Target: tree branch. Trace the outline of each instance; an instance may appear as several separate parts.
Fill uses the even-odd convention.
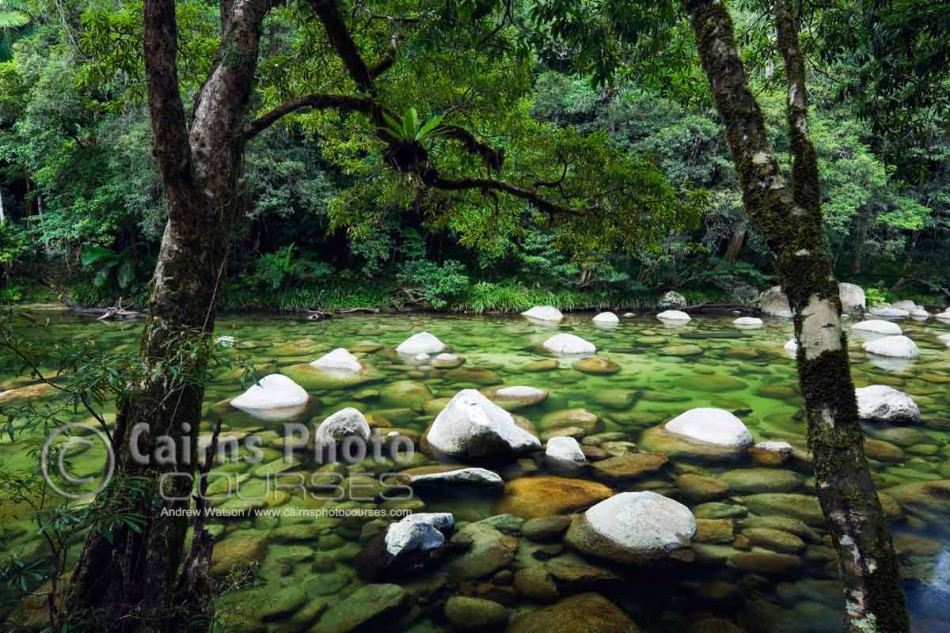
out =
[[[283,117],[303,109],[333,109],[357,111],[370,114],[374,106],[374,102],[370,98],[338,95],[312,94],[287,102],[276,107],[255,120],[245,124],[242,129],[245,140],[253,138]]]
[[[370,70],[370,76],[374,79],[382,74],[392,67],[398,56],[398,36],[394,33],[391,37],[389,46],[386,54],[383,59]]]
[[[376,89],[372,74],[362,57],[358,48],[350,33],[336,0],[307,0],[309,4],[317,15],[324,27],[330,44],[342,61],[348,73],[359,89],[372,95],[376,94]]]
[[[567,205],[560,205],[542,197],[536,191],[524,188],[499,180],[479,178],[445,179],[438,175],[435,170],[431,170],[424,178],[425,183],[434,188],[449,191],[461,191],[474,189],[503,192],[526,201],[539,210],[552,215],[580,215],[582,210]]]

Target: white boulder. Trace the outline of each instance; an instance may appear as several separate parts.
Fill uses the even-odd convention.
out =
[[[906,318],[910,315],[909,311],[892,307],[878,307],[870,309],[869,314],[882,318],[891,318],[895,319]]]
[[[787,297],[780,286],[774,286],[761,293],[759,297],[759,306],[763,313],[770,316],[787,317],[792,317],[792,311]]]
[[[892,387],[883,385],[872,385],[867,387],[856,389],[856,394],[860,419],[880,422],[897,423],[915,423],[920,422],[921,417],[919,408],[909,395]]]
[[[794,354],[797,353],[799,346],[797,339],[793,338],[784,344],[784,348],[786,351]]]
[[[543,347],[548,350],[557,354],[571,355],[592,354],[596,352],[596,346],[582,338],[572,334],[564,333],[559,333],[549,338],[543,343]]]
[[[316,432],[315,442],[318,449],[331,445],[348,437],[355,437],[365,441],[369,440],[371,432],[370,427],[364,415],[358,409],[348,407],[336,412],[322,421]]]
[[[741,317],[733,320],[733,325],[739,328],[746,329],[754,329],[763,327],[764,323],[762,319],[753,317]]]
[[[683,504],[651,491],[643,492],[626,492],[615,495],[593,506],[573,520],[566,536],[566,542],[579,551],[598,557],[622,563],[634,563],[656,558],[688,545],[696,530],[696,521],[691,511]]]
[[[400,344],[395,350],[400,354],[410,356],[416,356],[420,354],[437,354],[441,352],[446,348],[445,344],[432,334],[427,332],[421,332],[411,336]]]
[[[311,366],[318,368],[336,371],[351,372],[362,372],[363,366],[354,355],[344,348],[337,348],[318,359],[310,363]]]
[[[692,319],[687,313],[677,310],[666,310],[656,315],[656,318],[664,322],[671,323],[684,323],[688,322]]]
[[[615,313],[607,311],[598,314],[592,319],[595,324],[606,325],[617,325],[620,321],[619,317]]]
[[[751,445],[753,441],[751,434],[741,420],[728,411],[716,408],[696,408],[685,412],[667,423],[664,428],[669,432],[697,442],[732,448],[742,448]]]
[[[914,301],[910,300],[898,300],[900,301],[893,302],[890,306],[891,308],[896,309],[907,311],[909,313],[919,309],[919,307]]]
[[[875,355],[897,358],[914,359],[919,357],[919,351],[916,345],[909,337],[903,336],[886,336],[863,344],[863,349],[867,352]]]
[[[673,291],[667,291],[660,299],[657,303],[657,307],[662,310],[680,310],[688,306],[688,300],[681,294]]]
[[[426,552],[441,548],[445,542],[445,532],[454,528],[454,516],[450,513],[416,513],[403,517],[400,521],[389,526],[385,535],[385,544],[387,553],[395,559],[413,552]]]
[[[239,396],[231,400],[230,404],[236,408],[252,410],[280,409],[285,408],[299,407],[307,404],[309,397],[306,391],[290,378],[281,374],[271,374],[262,378]]]
[[[560,463],[565,463],[573,465],[580,465],[585,464],[587,460],[579,444],[575,438],[563,436],[565,437],[553,437],[547,441],[545,452],[546,457]]]
[[[439,414],[425,435],[426,442],[437,451],[462,459],[488,459],[509,458],[528,453],[541,448],[539,439],[516,424],[511,414],[492,402],[477,390],[465,389],[456,394]]]
[[[950,321],[950,306],[943,311],[934,315],[938,320],[945,321]]]
[[[870,320],[862,321],[852,326],[852,330],[890,336],[899,335],[903,333],[901,327],[896,323],[878,319],[876,320]]]
[[[843,314],[862,314],[866,305],[866,297],[865,293],[861,287],[855,284],[842,282],[844,283],[839,283],[839,297],[841,302]]]
[[[564,318],[562,313],[556,308],[552,306],[536,306],[520,314],[526,318],[537,321],[556,323],[561,321]]]
[[[917,308],[917,309],[910,311],[910,317],[914,320],[921,321],[925,321],[929,319],[932,315],[925,309],[921,308]]]

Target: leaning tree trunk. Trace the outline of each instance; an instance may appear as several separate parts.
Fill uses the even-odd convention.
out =
[[[722,0],[682,0],[691,21],[703,67],[724,126],[742,190],[745,209],[775,257],[780,280],[795,315],[794,327],[799,346],[797,366],[807,414],[809,447],[813,453],[817,493],[834,541],[846,601],[845,630],[854,633],[908,631],[908,617],[896,558],[884,514],[867,466],[848,356],[846,338],[841,325],[838,290],[822,242],[822,222],[816,157],[807,132],[807,101],[804,66],[794,18],[787,0],[778,0],[776,10],[778,37],[788,77],[788,120],[793,160],[791,187],[780,174],[778,164],[767,138],[762,115],[749,87],[738,52],[731,19]]]
[[[110,531],[95,530],[86,541],[73,578],[67,610],[71,620],[96,620],[97,625],[123,631],[169,631],[185,628],[183,622],[204,610],[210,598],[205,580],[196,576],[207,572],[207,561],[190,561],[181,573],[188,519],[164,511],[189,507],[196,458],[195,448],[202,412],[203,385],[220,286],[225,264],[229,231],[238,207],[235,201],[244,148],[243,123],[257,61],[260,28],[268,3],[264,0],[222,2],[221,52],[200,94],[189,126],[179,92],[176,62],[177,39],[174,0],[146,0],[144,43],[149,108],[155,151],[167,199],[168,218],[155,271],[141,349],[143,371],[134,377],[133,395],[119,405],[115,433],[116,475],[104,492],[112,509],[137,515],[142,523],[139,530],[123,524]],[[143,464],[132,457],[133,430],[143,424],[147,430],[136,442],[140,454],[154,456],[157,437],[171,437],[176,445],[176,464],[162,464],[151,458]],[[196,544],[207,556],[211,552],[205,537],[196,534]]]

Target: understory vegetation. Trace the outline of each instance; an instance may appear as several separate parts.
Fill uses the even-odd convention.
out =
[[[419,39],[412,64],[402,65],[385,89],[394,101],[409,105],[389,135],[411,133],[433,151],[447,152],[442,123],[447,114],[474,122],[479,134],[507,152],[520,176],[556,188],[569,185],[565,201],[586,204],[579,192],[604,186],[611,169],[637,174],[630,180],[645,191],[655,186],[663,205],[655,220],[662,233],[635,219],[613,236],[593,228],[589,216],[565,221],[517,199],[463,192],[433,194],[387,169],[365,124],[339,111],[303,111],[262,132],[247,148],[242,202],[245,221],[234,236],[221,299],[225,310],[296,310],[394,307],[458,311],[511,311],[548,303],[567,309],[649,306],[664,290],[676,289],[694,303],[748,303],[775,279],[773,264],[755,231],[746,223],[724,136],[693,53],[675,42],[664,56],[665,66],[602,79],[593,62],[583,74],[559,52],[540,46],[527,50],[507,28],[497,34],[506,61],[468,50],[449,60]],[[56,9],[43,0],[17,4],[19,18],[4,23],[0,60],[0,302],[57,299],[84,306],[144,306],[165,219],[165,204],[151,145],[140,54],[141,3],[85,0]],[[898,294],[929,305],[943,304],[950,281],[950,152],[943,97],[916,108],[899,124],[885,119],[891,112],[873,108],[875,84],[861,80],[875,69],[867,51],[834,46],[822,37],[842,17],[829,8],[817,18],[806,44],[813,50],[811,136],[819,154],[827,245],[839,278],[863,284],[879,301]],[[340,72],[295,66],[289,60],[307,47],[307,31],[290,28],[297,9],[288,4],[267,18],[257,109]],[[751,4],[737,11],[752,74],[777,150],[786,153],[783,86],[772,66],[777,58],[770,34]],[[217,10],[211,4],[191,0],[178,5],[183,89],[194,91],[216,44]],[[443,171],[471,164],[471,157],[450,154]],[[581,161],[605,167],[584,171]]]

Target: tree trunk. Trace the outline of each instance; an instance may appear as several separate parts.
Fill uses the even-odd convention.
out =
[[[723,260],[732,262],[736,260],[745,240],[747,224],[743,218],[736,227],[724,253]]]
[[[822,247],[822,225],[817,164],[807,131],[807,98],[804,79],[804,65],[794,18],[787,0],[777,0],[776,26],[789,84],[787,110],[793,162],[791,187],[787,186],[767,138],[762,115],[749,87],[737,49],[730,15],[721,0],[683,0],[695,35],[702,64],[723,123],[742,190],[745,209],[776,258],[780,280],[793,310],[796,336],[799,342],[798,371],[807,413],[809,446],[813,452],[817,494],[834,540],[846,602],[845,631],[854,632],[884,631],[891,633],[909,630],[908,617],[896,558],[887,525],[865,458],[845,337],[840,322],[841,305],[828,258]]]
[[[116,473],[103,493],[112,507],[141,517],[141,529],[120,525],[108,533],[101,530],[90,533],[76,567],[68,603],[69,618],[74,621],[94,621],[99,628],[126,631],[171,631],[185,628],[184,621],[204,611],[210,598],[207,581],[193,575],[207,572],[207,564],[190,564],[179,578],[188,520],[162,511],[189,507],[196,461],[195,448],[202,410],[203,382],[227,251],[229,229],[239,208],[236,202],[244,145],[243,124],[256,65],[261,23],[268,3],[264,0],[233,0],[224,14],[220,53],[200,93],[189,128],[186,121],[177,78],[175,0],[146,0],[144,45],[149,109],[156,154],[166,194],[168,218],[155,271],[141,349],[142,374],[132,377],[135,395],[119,404],[115,431]],[[135,442],[139,453],[152,457],[161,435],[174,439],[177,463],[161,464],[152,459],[140,464],[130,446]],[[210,556],[208,536],[197,533],[193,549]],[[132,431],[141,424],[148,430],[136,438]]]

